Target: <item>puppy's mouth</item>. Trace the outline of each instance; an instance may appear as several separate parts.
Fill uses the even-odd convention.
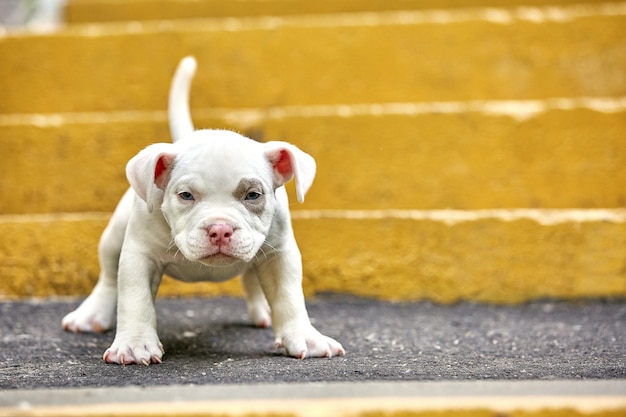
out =
[[[230,266],[242,261],[238,258],[221,252],[217,252],[213,254],[206,255],[199,259],[199,262],[208,266]]]

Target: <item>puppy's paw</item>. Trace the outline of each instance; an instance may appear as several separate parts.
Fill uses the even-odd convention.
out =
[[[162,359],[164,352],[163,346],[156,335],[152,337],[140,337],[130,338],[116,337],[112,345],[104,353],[103,358],[106,363],[126,365],[133,364],[140,364],[148,366],[152,363],[162,363]]]
[[[306,326],[287,331],[281,335],[277,335],[275,342],[275,348],[284,348],[289,355],[299,359],[304,359],[310,357],[324,357],[341,356],[345,355],[345,351],[341,344],[333,339],[322,334],[311,325]]]
[[[89,332],[98,333],[102,333],[112,328],[115,321],[115,303],[98,303],[88,299],[75,310],[65,316],[62,320],[62,326],[64,330],[76,333],[84,333]]]

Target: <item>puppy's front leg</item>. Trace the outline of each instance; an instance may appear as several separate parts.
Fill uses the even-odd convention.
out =
[[[117,331],[113,344],[104,353],[103,358],[107,363],[130,364],[136,363],[146,365],[153,363],[161,363],[164,350],[156,331],[156,313],[154,305],[154,299],[162,276],[162,272],[148,255],[139,251],[135,252],[130,249],[124,249],[120,258],[118,285]]]
[[[302,275],[301,256],[294,241],[292,248],[278,253],[270,259],[257,266],[257,273],[264,292],[271,309],[273,326],[275,333],[275,344],[277,348],[284,347],[288,355],[301,359],[308,357],[328,357],[344,355],[345,351],[341,344],[329,337],[325,336],[312,326],[306,310],[303,292],[301,287]]]

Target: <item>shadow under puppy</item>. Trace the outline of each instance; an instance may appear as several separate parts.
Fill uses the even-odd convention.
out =
[[[174,143],[159,143],[148,146],[129,161],[126,171],[131,186],[119,203],[101,238],[99,245],[100,277],[92,292],[78,308],[62,319],[63,329],[75,332],[103,332],[113,327],[117,311],[117,327],[115,339],[102,358],[109,363],[148,365],[161,362],[164,350],[157,334],[154,301],[163,273],[183,281],[222,281],[242,274],[249,315],[255,324],[262,327],[273,326],[276,346],[284,348],[287,354],[302,359],[308,357],[330,357],[346,353],[340,343],[323,335],[310,324],[302,290],[302,266],[301,255],[293,234],[284,184],[295,177],[298,201],[302,202],[314,178],[316,167],[314,159],[293,145],[285,142],[260,143],[227,130],[194,130],[188,103],[190,85],[196,69],[195,59],[187,56],[178,66],[170,89],[169,120]]]

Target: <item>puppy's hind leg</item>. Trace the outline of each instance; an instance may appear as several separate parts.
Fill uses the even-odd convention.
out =
[[[266,328],[271,327],[271,315],[269,305],[266,299],[258,279],[255,268],[249,268],[244,273],[242,277],[242,282],[245,293],[248,312],[248,314],[251,320],[257,327]]]
[[[62,321],[63,330],[79,333],[84,332],[93,332],[100,333],[110,329],[113,325],[115,320],[115,313],[117,298],[117,267],[115,257],[119,258],[119,253],[114,246],[108,237],[112,234],[108,227],[103,234],[99,246],[101,270],[98,281],[90,294],[77,309],[65,316]]]
[[[66,315],[62,320],[64,330],[78,333],[83,332],[94,332],[99,333],[104,332],[112,328],[115,322],[115,316],[117,300],[117,279],[119,259],[127,222],[126,206],[132,202],[132,194],[127,192],[119,204],[113,216],[104,231],[100,239],[98,250],[101,271],[99,275],[99,279],[91,293],[76,310]]]

